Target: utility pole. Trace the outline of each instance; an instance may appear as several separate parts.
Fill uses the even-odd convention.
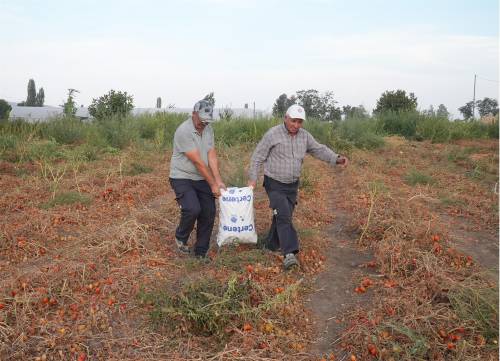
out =
[[[477,74],[475,74],[474,77],[474,85],[473,102],[473,111],[472,118],[475,119],[475,105],[476,89],[476,82]]]
[[[253,118],[255,119],[256,114],[255,111],[255,100],[253,103]]]

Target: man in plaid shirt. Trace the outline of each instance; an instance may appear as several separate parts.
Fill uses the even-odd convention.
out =
[[[264,186],[268,195],[273,215],[272,223],[268,237],[266,247],[274,252],[280,249],[284,256],[284,268],[288,269],[299,264],[295,255],[299,252],[299,243],[296,231],[292,222],[293,211],[297,202],[297,192],[303,159],[307,153],[334,166],[335,165],[347,166],[348,158],[337,154],[326,146],[318,143],[308,131],[301,129],[306,118],[305,110],[302,106],[295,104],[288,108],[283,123],[268,130],[258,144],[252,156],[250,165],[248,186],[255,188],[259,170],[264,165]]]

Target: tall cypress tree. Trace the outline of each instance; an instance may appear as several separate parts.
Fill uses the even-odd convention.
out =
[[[27,97],[27,99],[25,105],[28,106],[36,106],[36,97],[37,95],[36,90],[35,83],[33,79],[30,79],[28,83],[27,92],[28,92]]]
[[[43,87],[41,87],[38,92],[36,98],[36,106],[38,106],[42,107],[44,104],[44,91]]]

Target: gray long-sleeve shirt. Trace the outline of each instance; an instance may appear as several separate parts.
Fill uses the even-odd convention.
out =
[[[325,145],[318,143],[310,133],[304,129],[300,129],[295,136],[291,136],[283,123],[268,130],[258,144],[252,156],[249,171],[249,179],[253,181],[257,181],[259,169],[264,165],[264,174],[282,183],[294,183],[299,179],[304,156],[308,153],[315,157],[328,163],[333,166],[336,162],[339,156]]]

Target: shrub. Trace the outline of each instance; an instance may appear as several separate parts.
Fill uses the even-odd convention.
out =
[[[381,113],[390,111],[397,112],[414,111],[417,106],[417,99],[414,94],[410,92],[407,96],[405,90],[398,89],[394,91],[385,91],[380,97],[377,101],[377,104],[374,110],[374,113]]]
[[[116,117],[112,117],[96,124],[97,129],[104,139],[106,144],[118,149],[123,149],[139,139],[139,134],[137,128],[133,125],[134,119],[133,117],[122,118]]]
[[[378,123],[377,127],[386,133],[392,135],[401,135],[408,138],[413,138],[416,134],[416,129],[417,123],[420,117],[419,113],[415,112],[385,112],[377,115],[376,119]]]
[[[377,125],[374,120],[366,119],[351,118],[339,123],[338,129],[340,138],[350,141],[355,147],[362,149],[375,149],[384,145],[384,138],[379,134],[377,134]]]
[[[75,161],[94,161],[98,159],[99,157],[99,150],[97,147],[87,143],[86,143],[73,148],[69,153],[71,154],[68,154],[67,158],[72,159]]]
[[[0,156],[6,152],[15,149],[17,145],[18,141],[17,137],[12,134],[0,134]]]
[[[427,139],[434,143],[437,142],[448,142],[451,136],[450,133],[451,124],[448,119],[444,118],[434,117],[422,117],[420,121],[417,124],[416,134],[423,139]]]
[[[30,123],[25,121],[21,119],[15,119],[7,121],[0,122],[0,134],[11,134],[16,136],[20,139],[31,139],[38,133],[38,129],[41,123]]]
[[[99,121],[106,120],[110,118],[117,117],[122,117],[128,115],[133,108],[133,98],[125,92],[110,90],[108,93],[102,96],[97,99],[93,99],[92,104],[88,108],[89,114]]]
[[[62,205],[69,205],[77,203],[85,205],[89,205],[91,202],[90,196],[86,195],[76,192],[68,192],[64,193],[57,194],[54,198],[47,202],[42,204],[40,208],[46,209],[51,208],[55,206]]]
[[[216,122],[213,124],[216,140],[220,145],[230,146],[243,143],[258,143],[268,129],[279,123],[275,120],[264,119],[248,120],[237,119],[230,122]]]
[[[139,163],[134,163],[136,162],[132,163],[128,169],[127,168],[126,174],[133,176],[145,173],[149,173],[152,172],[153,169],[152,168]]]
[[[479,332],[484,335],[489,339],[498,340],[499,332],[499,318],[498,303],[499,301],[497,288],[481,288],[462,286],[458,286],[450,290],[448,295],[451,304],[457,315],[463,322],[468,324],[472,321],[476,326]]]
[[[491,138],[498,139],[499,137],[499,119],[497,114],[496,120],[491,124],[487,125],[487,132],[489,137]]]
[[[252,284],[250,280],[238,281],[236,277],[232,277],[226,284],[211,278],[199,280],[184,284],[180,292],[158,292],[140,295],[142,300],[153,304],[154,308],[150,315],[155,326],[169,328],[182,325],[194,334],[206,336],[213,335],[224,337],[224,329],[230,325],[241,327],[243,321],[250,316],[248,310],[252,308],[251,301]]]
[[[7,103],[4,99],[0,99],[0,120],[9,118],[9,114],[12,109],[12,108],[9,103]]]
[[[57,159],[65,157],[60,146],[56,141],[52,140],[43,140],[34,142],[27,143],[27,151],[26,158],[21,160],[42,160]]]
[[[264,266],[269,266],[271,263],[267,253],[263,250],[259,249],[243,249],[239,244],[229,244],[220,249],[214,263],[217,268],[222,268],[229,269],[233,271],[239,271],[245,268],[249,264],[256,264],[258,263]]]
[[[61,144],[73,144],[84,141],[86,134],[86,126],[81,120],[71,117],[60,117],[44,123],[41,123],[39,131],[42,138],[49,139],[53,139]]]
[[[413,169],[405,176],[405,180],[407,184],[414,186],[418,184],[423,184],[423,185],[436,183],[432,177],[422,173],[414,169]]]
[[[153,309],[150,314],[152,322],[156,328],[164,328],[171,329],[176,327],[191,332],[196,335],[208,336],[213,335],[221,339],[225,338],[227,328],[240,328],[244,322],[255,322],[259,319],[261,314],[279,306],[290,303],[292,299],[296,294],[301,281],[286,287],[284,291],[273,296],[266,295],[261,287],[250,279],[239,278],[234,273],[227,281],[223,282],[213,278],[204,278],[192,281],[185,281],[179,291],[161,290],[149,293],[141,292],[139,296],[142,302],[152,305]]]
[[[304,128],[308,130],[314,137],[318,142],[327,146],[333,149],[337,152],[347,153],[352,150],[354,146],[352,142],[340,136],[340,132],[337,129],[341,122],[333,122],[333,123],[318,121],[311,120],[306,122]]]

